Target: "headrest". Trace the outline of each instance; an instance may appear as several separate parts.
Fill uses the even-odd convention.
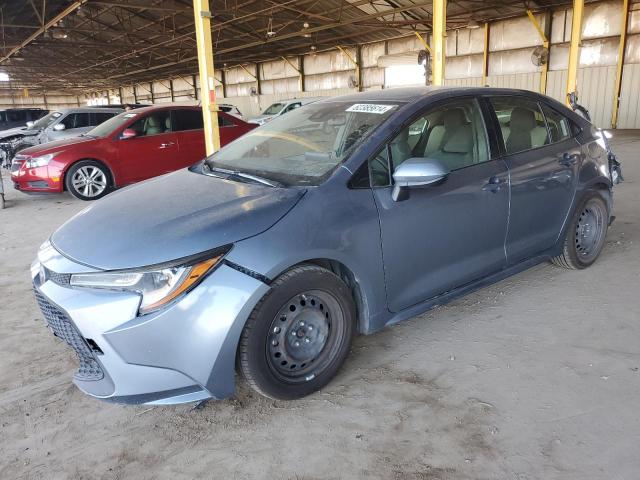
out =
[[[150,116],[147,121],[147,125],[151,127],[158,127],[160,126],[160,122],[157,117],[153,116]]]
[[[467,154],[472,151],[473,147],[473,142],[470,129],[461,129],[449,137],[442,148],[443,151],[447,153],[452,153]]]
[[[389,143],[396,144],[401,143],[408,142],[409,132],[409,128],[405,128]]]
[[[165,128],[170,129],[171,127],[171,117],[169,116],[167,116],[164,123],[165,123]]]
[[[518,131],[529,131],[533,130],[536,126],[535,114],[531,110],[519,107],[517,107],[512,110],[510,120],[510,127],[511,131],[517,130]]]
[[[463,110],[459,108],[453,108],[455,109],[446,110],[443,115],[443,122],[446,129],[454,129],[461,126],[466,123],[465,115]]]

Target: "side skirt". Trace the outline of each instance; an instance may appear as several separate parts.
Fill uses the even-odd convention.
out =
[[[500,271],[437,296],[415,305],[395,314],[385,323],[384,327],[398,323],[411,318],[477,290],[490,285],[528,269],[543,262],[547,261],[554,256],[554,248],[542,254],[531,258]]]

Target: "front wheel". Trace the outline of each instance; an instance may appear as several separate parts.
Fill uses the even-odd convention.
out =
[[[289,400],[303,397],[325,386],[335,375],[348,355],[354,331],[355,317],[355,307],[349,288],[337,275],[323,268],[313,265],[303,265],[289,270],[273,282],[270,290],[254,309],[243,330],[238,353],[240,370],[252,388],[265,396],[276,399]]]
[[[594,263],[603,249],[609,221],[609,212],[606,202],[598,192],[590,192],[585,197],[576,210],[567,231],[562,254],[552,259],[553,264],[570,269],[583,269]]]
[[[99,162],[91,160],[85,160],[74,163],[69,170],[65,178],[65,184],[68,191],[75,197],[85,201],[94,200],[100,198],[108,193],[111,186],[111,179],[110,174],[106,166]]]

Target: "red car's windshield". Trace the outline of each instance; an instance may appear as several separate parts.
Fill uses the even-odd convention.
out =
[[[119,114],[100,124],[85,134],[86,136],[97,137],[105,137],[113,133],[115,130],[124,125],[133,119],[139,116],[139,114],[134,112],[124,112]]]

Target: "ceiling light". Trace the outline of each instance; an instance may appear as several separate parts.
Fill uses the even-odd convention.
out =
[[[10,79],[9,75],[5,72],[0,72],[0,81],[10,81]]]
[[[318,48],[314,45],[313,45],[309,48],[313,51],[314,51]]]
[[[266,32],[269,37],[271,37],[277,34],[276,33],[276,32],[272,30],[270,30]]]
[[[480,25],[476,20],[470,19],[468,23],[467,24],[467,28],[471,29],[475,29],[480,28]]]
[[[303,24],[303,28],[309,28],[309,26],[310,26],[308,22],[305,21]]]
[[[306,33],[302,35],[304,36],[302,37],[307,38],[311,38],[312,35],[308,33]]]

